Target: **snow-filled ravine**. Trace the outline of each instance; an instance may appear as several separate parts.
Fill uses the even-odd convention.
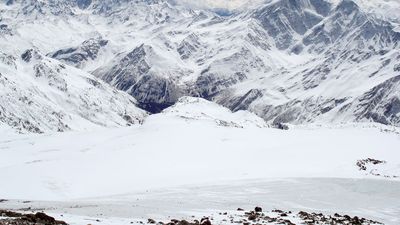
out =
[[[32,207],[28,210],[43,210],[72,224],[102,224],[123,224],[153,218],[167,221],[173,216],[190,219],[192,215],[209,215],[240,208],[250,209],[257,205],[270,210],[277,209],[299,211],[348,214],[373,219],[386,224],[400,224],[400,135],[396,128],[364,124],[329,127],[290,127],[289,131],[271,128],[255,115],[243,112],[232,113],[227,109],[201,99],[183,98],[174,106],[159,114],[149,116],[143,124],[125,128],[101,129],[96,131],[37,134],[18,134],[4,125],[0,125],[0,199],[9,200],[0,202],[0,208],[17,210]]]

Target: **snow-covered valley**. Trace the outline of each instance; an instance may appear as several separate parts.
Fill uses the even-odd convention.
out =
[[[241,207],[249,209],[258,204],[269,210],[278,209],[297,211],[323,212],[331,215],[335,213],[357,215],[389,224],[399,223],[400,203],[399,197],[400,183],[400,151],[400,135],[398,129],[375,124],[355,124],[342,127],[292,127],[288,130],[271,129],[254,115],[230,112],[222,107],[204,100],[192,98],[182,98],[177,105],[160,114],[149,116],[143,124],[125,128],[101,129],[94,132],[74,132],[47,134],[16,134],[5,128],[1,130],[0,149],[0,179],[3,183],[0,187],[1,198],[9,200],[1,203],[0,208],[19,210],[31,207],[27,211],[43,210],[72,224],[128,224],[133,221],[145,221],[149,218],[166,221],[172,218],[185,218],[190,220],[192,215],[201,216],[216,215],[215,224],[225,224],[222,217],[218,219],[218,213],[228,211],[232,212]],[[369,158],[384,161],[382,164],[366,164],[366,170],[361,170],[356,162]]]
[[[379,173],[396,176],[400,175],[399,171],[400,159],[398,149],[400,139],[398,135],[382,133],[378,130],[353,128],[341,129],[295,129],[287,131],[264,128],[240,128],[220,126],[212,123],[204,125],[205,121],[194,121],[189,127],[185,119],[175,121],[171,118],[161,120],[150,118],[143,127],[136,127],[106,130],[87,133],[73,133],[33,136],[16,136],[2,139],[1,147],[2,151],[0,180],[8,181],[1,185],[0,190],[6,198],[48,200],[94,197],[109,194],[119,194],[131,191],[177,185],[192,184],[224,180],[264,178],[295,177],[334,177],[351,178],[374,177],[356,167],[357,160],[369,158],[388,161],[379,168]],[[29,191],[25,190],[25,183],[29,183]]]

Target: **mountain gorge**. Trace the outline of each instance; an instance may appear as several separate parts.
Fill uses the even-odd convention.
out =
[[[59,108],[56,112],[63,112],[63,118],[71,118],[76,113],[89,122],[106,126],[125,125],[128,113],[130,123],[139,123],[146,115],[140,108],[155,114],[176,103],[183,96],[201,97],[226,107],[233,111],[246,110],[253,112],[271,124],[289,123],[294,124],[320,123],[327,124],[354,122],[376,122],[400,127],[400,34],[396,20],[386,19],[376,11],[372,11],[361,1],[343,0],[339,1],[321,0],[282,0],[266,1],[254,7],[233,11],[228,15],[205,9],[193,9],[168,0],[109,0],[105,1],[87,0],[66,1],[62,0],[41,1],[37,0],[3,0],[0,5],[0,35],[2,55],[0,65],[4,89],[0,99],[1,121],[15,127],[31,127],[35,130],[65,130],[67,122],[57,117],[44,112],[39,115],[30,113],[33,109],[28,107],[23,113],[11,106],[17,102],[23,106],[23,96],[34,94],[36,107],[45,110],[49,101]],[[34,78],[34,86],[45,83],[52,89],[51,93],[36,94],[27,86],[26,75]],[[78,108],[73,114],[63,106],[69,108],[71,96],[76,96],[73,106]],[[28,49],[34,60],[27,62],[24,56]],[[57,92],[57,101],[51,101],[53,92]],[[70,86],[76,87],[74,94],[70,94]],[[83,102],[97,106],[82,106]],[[43,121],[55,121],[49,125]],[[89,89],[97,94],[88,94]]]

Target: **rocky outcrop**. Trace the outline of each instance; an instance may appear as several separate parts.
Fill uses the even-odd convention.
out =
[[[141,106],[150,111],[154,112],[158,112],[163,109],[163,106],[170,106],[180,97],[182,92],[180,88],[176,85],[174,81],[167,77],[163,76],[162,72],[153,69],[153,60],[158,57],[151,46],[142,44],[127,54],[122,56],[118,56],[112,63],[95,71],[94,74],[106,82],[120,90],[125,91],[130,94],[138,100]]]
[[[4,218],[0,218],[0,224],[11,225],[63,225],[67,225],[67,223],[63,221],[57,220],[54,218],[42,212],[38,212],[34,214],[26,214],[14,212],[12,211],[0,210],[0,216]]]
[[[21,132],[27,132],[40,133],[54,131],[60,132],[74,130],[91,129],[97,127],[109,127],[124,126],[141,123],[147,114],[136,107],[136,100],[125,93],[116,90],[89,74],[48,58],[35,50],[27,50],[22,54],[21,59],[17,59],[4,53],[0,55],[0,122],[7,124]]]
[[[92,60],[96,60],[101,49],[105,47],[109,42],[99,37],[97,38],[92,38],[85,41],[78,47],[62,49],[56,51],[47,55],[50,57],[56,59],[74,67],[81,68],[84,66],[87,61]]]
[[[259,20],[270,36],[274,38],[277,48],[282,49],[287,49],[297,41],[297,37],[295,36],[303,35],[311,28],[324,19],[322,18],[329,13],[331,9],[331,5],[328,1],[322,0],[281,0],[267,6],[257,11],[253,16]]]
[[[389,125],[400,126],[400,76],[396,76],[380,84],[373,88],[351,103],[344,106],[340,109],[340,113],[343,114],[347,113],[353,115],[357,121],[371,121],[375,122]]]

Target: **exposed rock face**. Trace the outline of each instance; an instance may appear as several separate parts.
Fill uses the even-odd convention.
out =
[[[173,104],[181,95],[181,90],[171,79],[162,76],[152,69],[152,60],[157,57],[152,47],[143,44],[122,57],[118,57],[109,65],[94,72],[98,77],[109,83],[119,89],[127,92],[133,96],[139,101],[141,106],[152,112],[158,112],[164,108]]]
[[[363,121],[367,120],[390,125],[398,125],[400,122],[400,75],[386,81],[367,92],[350,104],[344,106],[340,109],[340,113],[345,113],[343,112],[350,111],[354,116],[357,121]]]
[[[223,98],[218,102],[221,104],[226,106],[234,111],[245,110],[247,110],[254,101],[262,97],[264,93],[260,90],[256,89],[252,89],[242,96],[235,97],[231,99],[229,98]]]
[[[369,175],[386,178],[398,178],[400,174],[394,174],[390,172],[389,172],[385,169],[385,165],[388,163],[386,162],[387,161],[370,158],[365,159],[357,160],[356,165],[361,172],[365,173],[365,175]]]
[[[108,44],[108,41],[101,38],[92,38],[83,42],[80,46],[73,48],[62,49],[57,51],[53,53],[49,53],[48,56],[59,60],[65,63],[79,68],[83,67],[85,63],[89,60],[95,60],[98,56],[100,50]]]
[[[198,36],[195,34],[191,34],[183,40],[182,41],[179,45],[177,49],[177,50],[181,56],[181,59],[187,59],[191,57],[195,53],[196,53],[201,46],[200,40]]]
[[[56,220],[56,219],[44,213],[40,212],[33,214],[26,214],[18,213],[10,211],[0,210],[0,216],[6,218],[1,218],[0,220],[0,224],[11,225],[67,225],[67,223],[63,221]]]
[[[276,46],[280,49],[287,49],[296,42],[296,36],[303,35],[311,28],[323,20],[323,17],[328,15],[331,9],[331,4],[324,0],[282,0],[261,9],[254,14],[254,17],[259,20],[270,36],[274,38]]]
[[[12,29],[6,24],[1,24],[0,22],[0,36],[5,35],[13,35]]]
[[[14,56],[8,55],[4,53],[0,52],[0,63],[4,63],[3,64],[11,67],[17,69],[16,60],[16,58]]]
[[[264,63],[262,59],[255,55],[249,50],[244,47],[237,52],[220,60],[217,60],[211,63],[208,68],[202,71],[196,81],[195,85],[200,96],[205,98],[209,98],[230,87],[234,85],[242,82],[248,79],[248,74],[259,72],[263,73],[268,71],[269,69]]]
[[[84,9],[90,6],[92,2],[92,0],[78,0],[76,1],[78,6],[78,7]]]
[[[25,51],[21,56],[22,60],[26,62],[27,63],[31,62],[33,60],[41,60],[43,58],[41,54],[36,50],[32,49],[29,49]]]
[[[43,56],[38,51],[30,49],[24,52],[19,59],[0,52],[0,122],[7,124],[21,132],[27,132],[40,133],[52,131],[62,132],[72,130],[90,129],[96,127],[108,127],[123,126],[141,123],[147,114],[136,107],[136,100],[125,93],[117,91],[93,76],[84,72]]]
[[[224,91],[215,97],[216,101],[234,110],[239,109],[249,109],[265,119],[280,123],[308,123],[325,120],[338,122],[343,120],[370,121],[398,126],[399,115],[397,111],[398,98],[397,94],[388,96],[380,93],[384,90],[393,93],[398,93],[398,87],[387,84],[396,82],[396,78],[391,78],[395,73],[391,72],[391,67],[397,68],[393,62],[393,58],[398,58],[400,35],[391,24],[366,13],[352,1],[348,0],[342,1],[335,7],[327,1],[279,1],[257,11],[254,15],[260,22],[274,40],[277,48],[282,49],[288,49],[296,54],[312,53],[321,55],[319,59],[313,59],[298,67],[292,68],[293,72],[283,69],[273,79],[265,78],[265,83],[286,82],[283,86],[265,88],[253,89],[260,86],[255,83],[245,91],[238,88],[232,88]],[[337,83],[345,84],[351,77],[347,73],[355,74],[359,72],[358,83],[365,86],[365,93],[360,93],[356,96],[339,94],[340,91],[327,94],[327,89],[343,89]],[[387,77],[388,81],[372,81],[378,74]],[[362,68],[371,67],[363,72],[352,71],[351,64],[356,68]],[[378,86],[372,90],[366,89],[370,86],[368,79]],[[367,62],[374,62],[380,62],[375,65]],[[355,109],[349,106],[360,105]],[[268,104],[269,100],[275,104]]]
[[[138,100],[138,105],[151,112],[159,112],[175,103],[182,96],[202,97],[228,107],[233,111],[248,110],[274,124],[291,123],[296,124],[309,123],[376,122],[400,126],[398,110],[399,100],[397,92],[399,87],[394,84],[400,70],[400,33],[396,25],[396,20],[390,20],[367,11],[368,7],[351,0],[334,1],[328,0],[281,0],[264,2],[258,7],[227,16],[205,10],[192,10],[165,0],[105,0],[45,1],[23,0],[7,0],[0,9],[0,37],[11,54],[16,58],[21,51],[9,49],[13,40],[20,41],[20,45],[33,50],[24,53],[23,60],[27,62],[38,60],[35,51],[45,48],[52,58],[90,73],[116,88],[126,92]],[[35,67],[37,77],[55,80],[50,84],[59,90],[69,90],[69,85],[64,84],[62,76],[56,79],[57,69],[48,69],[44,64]],[[56,41],[50,40],[56,36],[45,32],[55,29],[52,24],[64,23],[66,37]],[[33,28],[45,33],[38,38],[30,37],[29,32]],[[6,31],[14,35],[12,41]],[[75,43],[67,48],[64,43]],[[80,44],[74,40],[85,40]],[[54,46],[46,47],[54,42]]]

